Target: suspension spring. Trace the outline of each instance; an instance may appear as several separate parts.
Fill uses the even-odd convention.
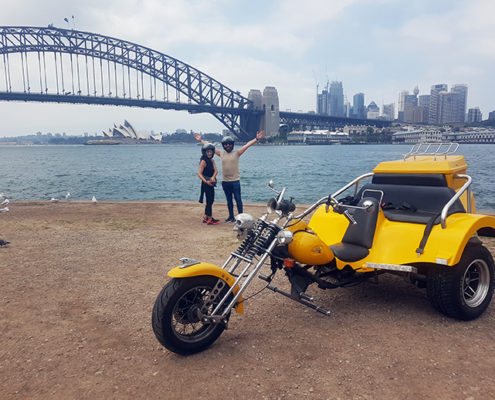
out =
[[[246,257],[250,259],[255,255],[250,252],[252,247],[256,241],[261,235],[264,229],[268,225],[265,221],[259,220],[256,224],[254,229],[248,232],[247,237],[243,241],[237,250],[236,253],[242,256]]]
[[[266,227],[252,246],[249,253],[253,252],[255,254],[261,254],[266,251],[266,250],[270,244],[274,239],[280,229],[277,225],[273,224],[266,224]]]

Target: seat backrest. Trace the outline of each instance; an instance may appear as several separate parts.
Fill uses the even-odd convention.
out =
[[[402,207],[405,203],[416,210],[434,213],[439,213],[455,194],[454,190],[447,186],[402,185],[394,184],[378,184],[373,183],[364,185],[360,191],[359,196],[374,196],[372,191],[383,191],[382,206],[394,206],[398,208]],[[466,212],[460,200],[456,200],[449,211],[449,215],[456,212]]]
[[[355,209],[352,217],[356,220],[357,224],[349,224],[349,225],[342,239],[342,243],[348,243],[361,246],[370,249],[372,245],[376,227],[377,218],[380,207],[377,199],[370,197],[365,197],[358,202],[358,207],[362,207],[365,201],[370,201],[374,204],[368,209]]]

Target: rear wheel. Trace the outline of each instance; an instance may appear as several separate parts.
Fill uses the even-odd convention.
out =
[[[493,296],[495,271],[493,259],[489,251],[483,245],[472,245],[468,244],[458,264],[453,267],[439,266],[434,269],[428,278],[427,289],[428,296],[434,307],[447,316],[462,320],[471,320],[477,318],[486,310]]]
[[[162,289],[155,302],[152,315],[152,326],[156,337],[163,346],[172,351],[181,354],[190,354],[202,351],[212,344],[222,333],[226,327],[222,324],[204,323],[199,316],[205,314],[210,314],[228,290],[228,285],[218,278],[210,276],[199,276],[189,278],[173,279]]]

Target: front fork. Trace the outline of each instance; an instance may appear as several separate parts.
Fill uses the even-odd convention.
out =
[[[253,268],[252,267],[253,263],[253,259],[248,258],[232,252],[231,255],[222,268],[226,268],[231,261],[234,260],[233,264],[229,269],[229,274],[234,272],[233,271],[238,267],[242,261],[246,262],[246,265],[240,273],[233,284],[217,305],[210,316],[205,316],[205,318],[214,322],[218,319],[218,314],[229,297],[234,292],[234,288],[239,287],[239,289],[227,306],[223,308],[223,312],[219,316],[221,320],[225,319],[230,311],[239,300],[241,296],[253,279],[259,272],[264,263],[277,243],[277,239],[274,239]],[[245,275],[251,267],[252,269],[246,277]],[[244,281],[241,283],[244,278]]]

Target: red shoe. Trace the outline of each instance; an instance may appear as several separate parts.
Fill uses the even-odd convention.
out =
[[[213,218],[212,218],[206,222],[208,223],[206,224],[211,225],[217,225],[219,222],[220,221]]]

